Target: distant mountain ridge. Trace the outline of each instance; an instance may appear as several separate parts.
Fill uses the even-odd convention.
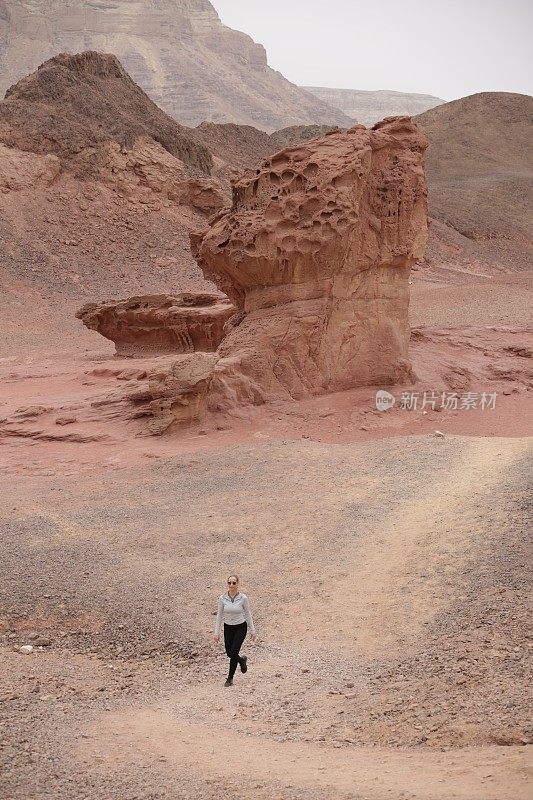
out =
[[[61,52],[78,53],[89,50],[115,54],[134,81],[165,111],[183,125],[195,126],[204,121],[252,125],[268,132],[291,126],[322,124],[349,127],[354,121],[337,108],[330,107],[314,95],[293,84],[268,66],[265,48],[247,35],[223,25],[209,0],[54,0],[0,0],[0,97],[12,85],[36,69],[40,64]]]
[[[321,100],[339,109],[352,118],[365,125],[370,126],[388,116],[404,115],[413,116],[446,102],[439,98],[431,95],[399,92],[386,90],[371,91],[320,87],[301,87]]]

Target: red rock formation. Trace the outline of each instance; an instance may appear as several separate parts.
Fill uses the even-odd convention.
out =
[[[427,198],[424,163],[427,139],[408,118],[388,118],[370,130],[360,126],[283,150],[262,163],[253,176],[247,175],[233,185],[233,206],[212,219],[207,232],[191,237],[194,254],[206,277],[216,283],[245,315],[222,342],[210,392],[212,407],[224,408],[237,404],[341,390],[359,385],[394,383],[409,376],[408,275],[412,262],[422,256],[427,238]]]
[[[152,434],[159,435],[175,424],[188,424],[203,417],[206,411],[208,392],[217,358],[215,353],[200,352],[181,356],[175,362],[157,367],[151,370],[148,376],[148,387],[129,393],[127,399],[137,405],[138,409],[136,416],[150,416],[148,427]]]
[[[215,294],[203,293],[183,293],[175,296],[165,295],[148,295],[129,298],[121,301],[106,301],[85,304],[75,315],[90,329],[94,330],[115,343],[116,351],[119,355],[135,355],[151,353],[188,353],[196,351],[214,352],[222,340],[224,323],[237,311],[227,299]]]

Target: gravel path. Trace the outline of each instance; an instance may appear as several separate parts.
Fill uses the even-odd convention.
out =
[[[0,716],[1,790],[4,798],[79,800],[239,797],[318,800],[352,798],[517,800],[527,795],[526,762],[533,736],[527,699],[533,640],[531,633],[531,441],[422,436],[343,445],[307,441],[238,446],[156,460],[151,465],[74,478],[21,478],[3,504],[0,521],[3,552],[0,587]],[[245,642],[251,669],[229,690],[222,687],[228,660],[210,640],[217,598],[230,571],[237,571],[250,597],[259,634],[256,648]],[[24,656],[19,647],[33,642],[34,651]]]

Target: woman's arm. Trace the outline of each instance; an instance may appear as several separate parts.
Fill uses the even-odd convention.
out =
[[[250,634],[255,634],[256,632],[250,606],[249,601],[246,595],[243,601],[243,611],[248,625],[250,629]]]
[[[220,633],[223,614],[223,602],[222,597],[219,597],[217,614],[215,624],[215,628],[214,630],[215,636],[218,636]]]

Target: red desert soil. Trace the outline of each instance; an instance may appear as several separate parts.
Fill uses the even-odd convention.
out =
[[[50,164],[33,160],[30,171],[35,187],[2,193],[3,286],[7,289],[1,326],[8,344],[0,355],[0,465],[4,490],[0,513],[2,549],[0,591],[0,795],[8,800],[176,800],[243,800],[525,800],[531,796],[531,582],[532,286],[526,270],[467,256],[421,265],[411,276],[411,355],[418,382],[389,388],[398,399],[393,409],[382,413],[374,408],[375,387],[208,416],[201,424],[153,437],[126,397],[150,365],[170,358],[116,358],[112,345],[74,319],[74,311],[87,300],[207,288],[188,250],[188,231],[203,215],[140,186],[125,197],[100,178],[79,182],[68,169],[43,188]],[[259,636],[256,647],[245,644],[250,666],[230,690],[222,687],[228,660],[211,638],[217,598],[235,569],[251,601]],[[440,395],[475,393],[476,408],[403,410],[400,393],[433,391]],[[495,393],[495,408],[479,408],[483,393]]]

